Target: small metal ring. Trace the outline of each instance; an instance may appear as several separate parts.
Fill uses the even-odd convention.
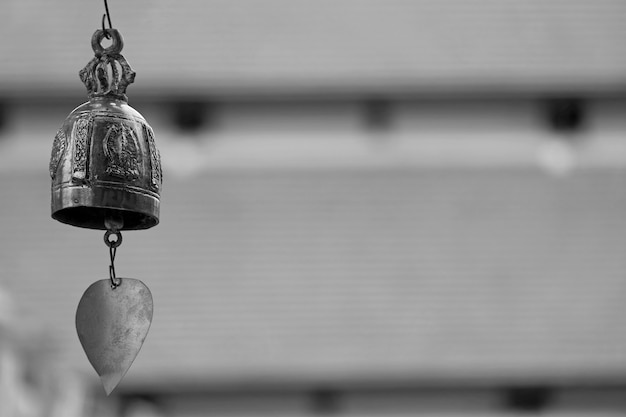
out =
[[[114,231],[108,230],[105,232],[104,239],[105,243],[108,247],[112,248],[116,248],[120,246],[122,242],[122,236],[120,232],[118,231]],[[117,240],[111,240],[109,239],[112,235],[116,236]]]
[[[123,40],[122,36],[118,30],[110,28],[108,29],[97,29],[94,33],[92,37],[91,43],[94,53],[98,56],[105,54],[113,55],[121,53],[123,46]],[[105,37],[112,38],[112,43],[109,47],[105,48],[100,44]]]

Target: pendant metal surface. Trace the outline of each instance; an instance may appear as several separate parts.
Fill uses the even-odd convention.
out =
[[[141,348],[149,330],[153,314],[153,301],[151,293],[147,286],[139,280],[130,278],[120,278],[120,284],[113,288],[109,279],[100,280],[92,284],[84,293],[79,303],[76,314],[76,326],[79,339],[89,361],[100,377],[105,390],[108,395],[115,389],[130,367]]]

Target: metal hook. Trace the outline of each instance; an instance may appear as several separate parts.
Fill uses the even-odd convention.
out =
[[[107,0],[104,0],[105,10],[106,14],[103,14],[102,21],[102,29],[105,34],[105,38],[109,39],[111,38],[107,31],[105,27],[105,16],[108,21],[109,29],[112,29],[112,26],[110,14]]]
[[[116,276],[115,267],[114,263],[116,254],[116,247],[111,246],[109,249],[110,251],[110,259],[111,263],[109,267],[109,276],[111,283],[111,288],[114,289],[121,284],[121,279],[117,278]]]
[[[116,254],[117,247],[121,245],[122,241],[122,237],[121,233],[117,230],[106,230],[104,237],[105,244],[109,247],[110,261],[109,272],[109,276],[111,283],[111,288],[114,289],[121,284],[121,279],[116,277],[115,267],[114,263]],[[116,238],[114,241],[109,238],[114,235]]]
[[[102,19],[102,31],[107,39],[110,39],[110,36],[107,31],[105,27],[105,22],[106,14],[103,14]]]

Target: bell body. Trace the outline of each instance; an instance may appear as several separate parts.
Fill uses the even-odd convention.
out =
[[[75,226],[96,229],[106,229],[105,220],[112,219],[124,223],[120,230],[148,229],[159,223],[160,190],[162,181],[160,156],[155,144],[153,131],[141,114],[128,105],[125,99],[109,96],[96,96],[72,111],[55,137],[50,162],[50,173],[52,178],[51,209],[53,218],[61,222]]]

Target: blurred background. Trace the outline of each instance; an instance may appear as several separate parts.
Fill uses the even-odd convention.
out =
[[[105,12],[102,0],[3,0],[0,6],[0,248],[0,416],[163,416],[451,416],[480,415],[619,416],[626,412],[626,2],[619,0],[261,0],[109,0],[111,19],[126,39],[123,53],[138,75],[128,91],[129,102],[154,128],[164,170],[160,226],[144,232],[126,232],[116,259],[118,276],[142,279],[152,290],[155,306],[153,324],[140,354],[119,387],[107,398],[74,332],[74,313],[81,295],[92,282],[108,277],[108,254],[101,232],[70,227],[51,220],[48,163],[54,135],[72,109],[87,100],[78,72],[94,56],[89,43]]]

